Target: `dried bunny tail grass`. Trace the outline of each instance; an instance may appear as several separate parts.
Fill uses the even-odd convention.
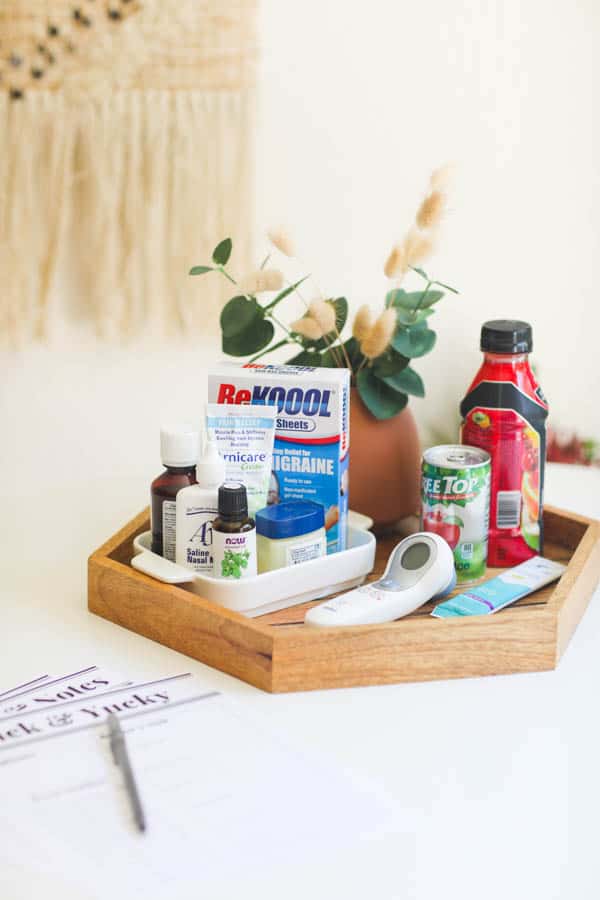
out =
[[[288,233],[282,228],[276,228],[268,231],[267,236],[272,245],[284,255],[291,258],[295,256],[295,247]]]
[[[440,223],[445,211],[446,201],[445,194],[440,190],[435,190],[425,197],[420,206],[416,218],[416,223],[418,227],[424,230],[430,230],[436,228]]]
[[[395,309],[385,309],[376,320],[374,325],[367,336],[361,343],[360,349],[363,355],[369,359],[374,359],[380,356],[388,347],[396,329],[397,322]]]
[[[252,296],[259,293],[271,291],[278,291],[282,289],[284,282],[283,274],[279,270],[273,269],[267,269],[253,271],[242,278],[238,285],[241,293],[247,296]]]
[[[313,318],[309,316],[305,316],[292,323],[290,327],[292,331],[310,340],[318,340],[323,336],[323,332],[318,322]]]
[[[448,163],[434,170],[430,178],[430,187],[432,191],[443,191],[447,188],[452,176],[454,168],[452,164]]]
[[[403,245],[407,266],[414,266],[428,257],[433,252],[433,240],[427,235],[415,228],[411,228],[404,241]]]
[[[402,278],[408,267],[404,245],[395,245],[388,257],[384,266],[384,272],[387,278]]]
[[[357,312],[354,320],[352,333],[354,338],[360,342],[365,341],[373,326],[373,318],[372,313],[368,305],[364,303]]]
[[[322,335],[328,334],[334,331],[336,327],[336,316],[334,308],[331,303],[323,300],[315,300],[310,305],[308,309],[308,315],[315,320],[321,329]]]

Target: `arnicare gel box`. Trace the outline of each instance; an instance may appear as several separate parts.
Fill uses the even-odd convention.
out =
[[[349,426],[350,375],[348,370],[294,366],[257,364],[245,367],[223,365],[208,372],[208,401],[222,403],[275,405],[277,409],[272,477],[269,493],[269,503],[292,499],[306,499],[319,502],[324,506],[328,553],[345,549],[348,507]]]

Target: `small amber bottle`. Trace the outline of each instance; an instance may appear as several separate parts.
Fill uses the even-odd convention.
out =
[[[239,579],[257,575],[256,529],[254,520],[248,516],[247,492],[243,484],[235,482],[227,482],[219,487],[218,498],[218,514],[212,525],[212,535],[213,575],[218,578]]]
[[[172,561],[176,559],[176,495],[183,488],[196,483],[196,465],[199,447],[199,434],[191,425],[162,426],[160,434],[161,459],[166,470],[151,483],[151,513],[152,551]]]

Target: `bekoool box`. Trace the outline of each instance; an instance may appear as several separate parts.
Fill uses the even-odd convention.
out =
[[[350,372],[346,369],[337,369],[276,365],[253,365],[245,367],[221,365],[208,373],[208,401],[222,403],[276,405],[277,409],[273,470],[269,494],[269,503],[290,499],[307,499],[316,501],[324,505],[328,553],[345,549],[348,506]]]

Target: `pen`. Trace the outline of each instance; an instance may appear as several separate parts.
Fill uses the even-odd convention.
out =
[[[146,821],[137,784],[131,764],[124,733],[119,720],[115,713],[109,713],[107,719],[109,727],[109,737],[111,749],[115,763],[122,770],[126,790],[137,827],[143,833],[146,829]]]

